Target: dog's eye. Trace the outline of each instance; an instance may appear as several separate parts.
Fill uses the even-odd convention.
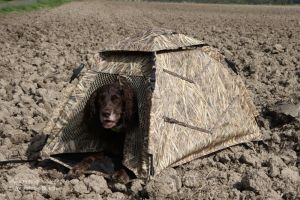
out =
[[[104,95],[100,95],[100,100],[103,101],[104,101],[106,96]]]

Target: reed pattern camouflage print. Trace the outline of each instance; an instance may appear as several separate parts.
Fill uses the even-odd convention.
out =
[[[95,55],[88,70],[81,75],[78,82],[70,85],[66,90],[70,97],[68,102],[62,102],[45,128],[43,132],[50,135],[49,140],[42,152],[43,158],[48,158],[55,154],[82,152],[95,152],[101,150],[101,141],[98,141],[86,134],[86,128],[79,125],[82,118],[82,111],[91,93],[104,84],[111,83],[118,77],[126,78],[132,85],[137,95],[139,111],[139,126],[130,131],[125,142],[124,159],[123,164],[133,171],[139,177],[148,177],[150,173],[157,174],[167,167],[179,165],[208,154],[233,145],[259,139],[260,131],[255,120],[257,113],[254,105],[240,77],[232,72],[229,68],[224,65],[224,57],[215,49],[198,40],[163,29],[144,33],[133,38],[129,38]]]

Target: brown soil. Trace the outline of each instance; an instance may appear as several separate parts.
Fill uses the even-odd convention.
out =
[[[50,10],[37,11],[37,12],[0,15],[0,105],[0,160],[20,158],[34,157],[42,139],[37,133],[44,126],[52,111],[63,97],[62,90],[67,84],[72,69],[80,63],[88,63],[89,58],[99,50],[116,41],[153,27],[169,28],[202,40],[215,47],[231,62],[235,64],[247,87],[252,93],[253,99],[260,113],[258,121],[265,140],[235,146],[176,168],[167,169],[152,181],[146,184],[140,180],[136,180],[127,186],[120,184],[109,184],[103,177],[95,175],[71,180],[64,180],[64,170],[55,166],[49,167],[46,162],[38,165],[14,165],[0,167],[0,199],[122,199],[146,197],[163,199],[300,199],[299,175],[300,129],[297,113],[292,117],[287,113],[281,113],[273,107],[282,102],[299,102],[300,95],[300,6],[255,6],[149,3],[95,1],[78,1]],[[294,110],[299,111],[299,107],[295,106]]]

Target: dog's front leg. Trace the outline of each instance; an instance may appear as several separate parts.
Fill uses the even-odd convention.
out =
[[[87,169],[89,169],[92,164],[97,160],[97,161],[101,161],[104,157],[103,158],[103,153],[96,153],[98,154],[94,154],[87,157],[77,164],[71,169],[70,170],[67,175],[67,178],[74,178],[78,177],[84,173]]]

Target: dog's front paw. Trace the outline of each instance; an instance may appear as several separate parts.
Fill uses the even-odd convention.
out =
[[[80,163],[76,165],[71,169],[69,171],[67,175],[67,178],[70,179],[77,178],[84,174],[84,172],[88,169],[90,165],[87,163],[84,162]]]
[[[120,182],[124,184],[127,184],[130,180],[130,178],[126,171],[124,169],[120,169],[122,170],[117,171],[112,175],[112,179],[116,181]]]
[[[85,171],[80,169],[74,168],[70,169],[70,170],[66,176],[66,179],[72,179],[79,178],[84,172]]]

